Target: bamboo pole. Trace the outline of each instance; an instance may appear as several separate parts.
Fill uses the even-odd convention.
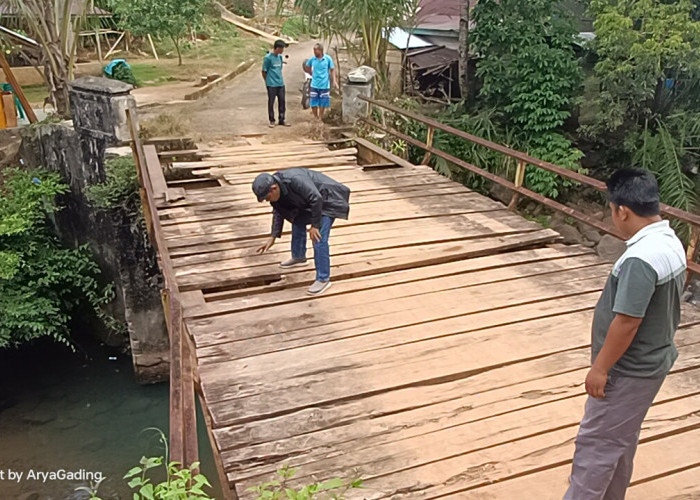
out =
[[[23,92],[21,87],[17,81],[5,56],[3,51],[0,51],[0,64],[7,79],[20,101],[26,113],[30,123],[37,123],[38,120],[25,95]]]
[[[118,45],[125,36],[126,32],[122,32],[118,39],[117,40],[112,46],[109,51],[105,54],[104,58],[107,59],[114,52]]]
[[[147,37],[149,41],[154,57],[158,62],[159,59],[154,44],[154,43],[150,34],[148,34]]]

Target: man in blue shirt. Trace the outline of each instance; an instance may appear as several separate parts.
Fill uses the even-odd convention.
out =
[[[278,100],[279,120],[279,124],[283,126],[288,126],[285,121],[286,105],[286,95],[284,82],[282,72],[284,62],[282,54],[287,45],[283,40],[277,40],[274,44],[273,50],[266,55],[263,61],[262,75],[267,87],[269,123],[270,128],[275,128],[275,117],[274,108],[275,100]]]
[[[324,54],[324,49],[322,44],[318,43],[314,45],[314,56],[307,61],[304,66],[304,70],[312,76],[310,95],[310,103],[313,113],[316,118],[322,119],[327,108],[330,108],[331,102],[330,94],[331,92],[331,81],[336,89],[338,88],[338,82],[334,63],[331,57]]]

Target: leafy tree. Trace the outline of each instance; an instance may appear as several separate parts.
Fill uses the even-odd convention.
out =
[[[575,94],[580,85],[581,73],[572,46],[575,32],[570,18],[558,10],[559,1],[553,0],[534,0],[527,2],[516,0],[480,0],[474,9],[475,28],[470,35],[472,46],[480,58],[477,67],[477,75],[484,82],[479,94],[480,104],[498,110],[503,125],[520,145],[532,155],[571,169],[579,169],[578,161],[582,156],[560,132],[564,122],[571,114]],[[528,166],[525,185],[543,194],[556,198],[568,183],[554,174]]]
[[[596,17],[595,25],[596,34],[595,47],[600,58],[594,69],[601,89],[593,124],[582,127],[582,132],[607,146],[606,150],[613,151],[628,164],[643,167],[655,173],[659,181],[662,201],[688,211],[694,210],[698,203],[696,180],[700,157],[697,147],[700,142],[700,23],[696,18],[698,2],[683,0],[664,2],[657,0],[592,0],[591,8]],[[679,228],[684,235],[688,228]]]
[[[67,187],[60,182],[56,174],[36,174],[36,178],[28,172],[19,170],[5,170],[0,181],[0,348],[13,347],[41,337],[50,337],[59,342],[70,345],[68,324],[72,314],[83,304],[89,304],[103,319],[107,319],[100,310],[100,306],[110,301],[113,295],[112,289],[99,285],[100,270],[91,258],[87,248],[67,249],[62,247],[47,225],[46,217],[52,215],[56,208],[53,200],[58,195],[67,192]]]
[[[533,0],[526,2],[515,0],[483,0],[478,2],[474,10],[476,26],[472,35],[473,44],[480,57],[476,74],[484,80],[480,96],[486,104],[505,111],[507,120],[522,128],[524,134],[532,137],[559,129],[570,114],[574,92],[580,83],[580,71],[572,47],[574,31],[568,19],[557,14],[556,0]]]
[[[139,36],[143,36],[148,34],[171,38],[178,55],[179,65],[182,65],[182,52],[181,48],[182,40],[188,33],[190,29],[195,28],[203,21],[206,4],[205,0],[114,0],[114,10],[120,17],[120,24],[126,29]]]
[[[637,0],[629,1],[607,0],[593,0],[591,6],[596,18],[594,25],[596,36],[594,46],[600,58],[594,69],[600,82],[601,90],[598,100],[598,117],[596,125],[588,132],[595,136],[615,132],[624,135],[631,130],[644,128],[647,121],[666,116],[679,106],[684,107],[694,101],[697,108],[699,87],[697,76],[700,69],[700,23],[692,19],[693,5],[689,0],[666,2],[655,0]]]

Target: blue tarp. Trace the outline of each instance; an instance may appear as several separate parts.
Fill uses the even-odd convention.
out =
[[[130,69],[130,65],[123,59],[118,59],[111,61],[104,69],[104,73],[109,76],[113,76],[113,72],[114,68],[115,68],[121,64],[125,65],[128,69]]]

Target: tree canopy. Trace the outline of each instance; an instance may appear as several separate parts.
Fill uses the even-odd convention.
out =
[[[179,64],[182,64],[181,42],[191,29],[197,28],[203,20],[206,4],[205,0],[114,0],[114,9],[120,18],[120,24],[134,34],[139,36],[150,35],[170,38],[173,42],[178,55]]]

